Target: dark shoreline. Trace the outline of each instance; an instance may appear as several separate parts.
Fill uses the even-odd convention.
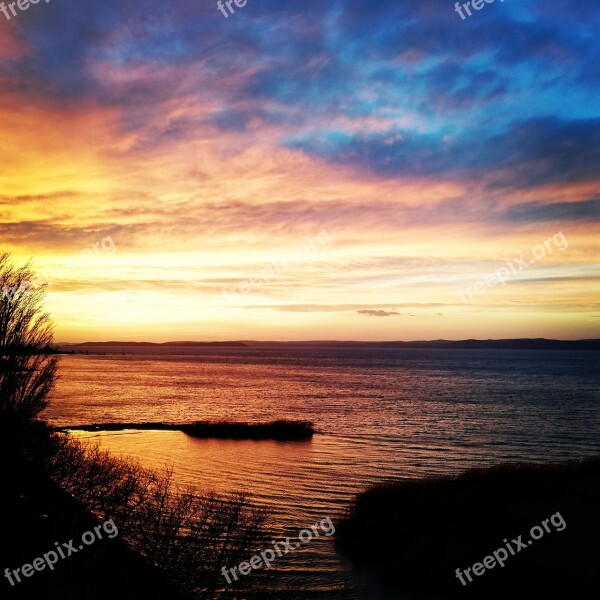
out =
[[[473,469],[456,476],[435,477],[379,484],[358,495],[337,527],[336,543],[338,550],[393,594],[414,594],[420,598],[523,598],[586,597],[585,589],[598,589],[600,582],[597,542],[600,536],[600,456],[588,459],[546,464],[528,463],[509,463],[483,469]],[[524,539],[524,549],[513,543],[512,552],[504,550],[507,556],[504,565],[489,566],[481,572],[484,559],[491,565],[494,551],[505,548],[520,535]],[[531,532],[543,524],[548,527],[539,538]],[[560,519],[566,524],[561,530],[555,525]],[[464,573],[471,568],[471,582]],[[461,584],[457,568],[466,583]]]
[[[44,422],[21,423],[0,418],[0,466],[4,475],[3,502],[6,517],[3,523],[2,571],[7,568],[11,571],[32,563],[49,552],[54,552],[58,543],[63,548],[68,540],[81,540],[82,534],[95,531],[96,539],[92,544],[83,548],[75,546],[73,552],[65,551],[63,556],[58,556],[53,569],[37,566],[32,576],[20,574],[20,582],[13,574],[12,585],[6,575],[0,579],[0,597],[17,600],[40,598],[47,600],[92,600],[145,598],[143,600],[187,600],[158,567],[151,565],[137,552],[128,546],[121,534],[120,523],[115,523],[116,537],[99,536],[98,527],[106,519],[92,513],[80,500],[64,490],[51,476],[49,465],[53,449],[51,431]]]
[[[371,348],[426,349],[527,350],[600,350],[600,339],[563,340],[540,338],[517,338],[513,339],[491,339],[483,340],[473,339],[459,340],[387,341],[351,341],[329,340],[285,341],[261,341],[253,340],[214,342],[190,341],[151,342],[113,341],[106,342],[62,343],[57,344],[63,352],[73,353],[77,350],[85,350],[91,348],[117,347],[121,350],[131,350],[137,348],[171,348],[175,347],[198,348],[238,348],[246,349],[269,348]]]
[[[311,440],[316,430],[311,422],[303,421],[291,421],[279,420],[266,423],[222,422],[199,421],[191,423],[174,423],[152,422],[124,423],[104,423],[54,427],[54,431],[87,431],[91,432],[133,430],[148,431],[180,431],[195,438],[204,439],[214,438],[219,439],[244,440],[303,441]]]

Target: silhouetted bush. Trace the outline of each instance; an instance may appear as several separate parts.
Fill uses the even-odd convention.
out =
[[[555,597],[574,598],[587,597],[586,588],[597,589],[600,581],[597,544],[600,534],[600,457],[585,460],[554,464],[506,464],[491,468],[470,470],[456,477],[436,477],[385,484],[373,487],[357,497],[345,518],[338,523],[336,537],[337,547],[350,557],[354,564],[364,568],[397,594],[413,594],[418,598],[546,598]],[[531,529],[558,512],[567,524],[564,530],[547,533],[522,551],[510,556],[504,567],[492,568],[463,586],[456,575],[456,570],[472,566],[519,535],[527,541]]]
[[[209,494],[197,495],[189,489],[180,489],[175,485],[170,470],[161,475],[140,467],[137,463],[115,458],[95,445],[88,446],[63,434],[54,434],[55,447],[50,465],[51,474],[60,485],[100,519],[112,518],[118,526],[120,538],[146,559],[148,563],[161,569],[178,588],[191,596],[199,598],[216,598],[225,583],[220,574],[222,566],[234,565],[252,556],[265,542],[265,513],[251,504],[243,493],[224,495]],[[248,577],[236,583],[240,587],[251,588],[261,583],[261,577],[259,573],[257,577]]]
[[[16,268],[7,254],[0,255],[0,419],[16,418],[26,422],[34,418],[46,407],[48,394],[55,380],[58,357],[52,353],[53,327],[48,314],[43,311],[41,306],[45,293],[44,285],[35,285],[36,277],[28,264],[20,268]]]

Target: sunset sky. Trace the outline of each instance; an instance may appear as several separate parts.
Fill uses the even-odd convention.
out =
[[[0,247],[22,262],[33,256],[35,268],[49,280],[48,301],[59,341],[118,340],[344,339],[391,340],[533,337],[577,338],[600,337],[600,44],[600,4],[569,0],[498,0],[462,21],[451,0],[250,1],[226,19],[212,0],[53,0],[36,4],[8,20],[0,13]],[[517,266],[504,284],[486,285],[465,304],[457,292],[508,266]]]

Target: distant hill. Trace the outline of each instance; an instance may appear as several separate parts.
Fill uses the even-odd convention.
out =
[[[75,344],[58,344],[62,346],[72,348],[93,346],[98,347],[110,346],[115,347],[250,347],[258,348],[263,347],[329,347],[352,348],[413,348],[436,349],[499,349],[522,350],[600,350],[600,339],[570,340],[559,340],[540,338],[517,338],[519,339],[481,340],[472,339],[455,341],[451,340],[411,341],[383,341],[379,342],[322,340],[281,342],[273,341],[255,341],[251,340],[237,341],[206,342],[198,341],[173,341],[160,343],[148,342],[115,341],[101,342],[87,342]]]
[[[349,341],[317,341],[295,342],[266,342],[244,341],[248,346],[277,346],[300,347],[306,346],[333,347],[399,348],[460,349],[505,349],[528,350],[563,350],[567,349],[580,350],[600,350],[600,339],[578,340],[556,340],[541,338],[534,339],[522,338],[523,339],[483,340],[477,340],[473,339],[453,341],[449,340],[413,341],[391,341],[371,342]]]
[[[152,342],[118,341],[108,341],[106,342],[87,342],[72,344],[64,343],[58,345],[73,347],[81,347],[92,346],[96,347],[101,346],[145,347],[168,346],[187,347],[219,346],[236,347],[242,347],[248,345],[242,342],[231,341],[215,342],[187,341],[175,341],[158,343]]]

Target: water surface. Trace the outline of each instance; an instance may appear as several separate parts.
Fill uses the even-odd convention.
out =
[[[275,539],[293,535],[328,516],[334,519],[357,492],[378,481],[457,472],[468,467],[488,465],[502,461],[549,460],[581,457],[600,453],[600,384],[597,352],[567,351],[285,348],[270,349],[234,348],[150,348],[121,350],[102,348],[103,355],[62,357],[59,381],[46,417],[55,424],[68,425],[97,422],[144,421],[178,422],[205,419],[252,421],[283,419],[313,420],[320,432],[310,442],[294,443],[210,440],[197,440],[179,432],[117,432],[81,435],[98,439],[116,454],[133,456],[151,468],[173,467],[177,480],[201,491],[247,491],[270,511]],[[348,578],[355,585],[357,579],[334,552],[332,537],[312,541],[279,560],[289,585],[298,590],[311,589],[319,598],[336,597],[332,589]],[[370,587],[365,594],[370,598],[383,597]]]

